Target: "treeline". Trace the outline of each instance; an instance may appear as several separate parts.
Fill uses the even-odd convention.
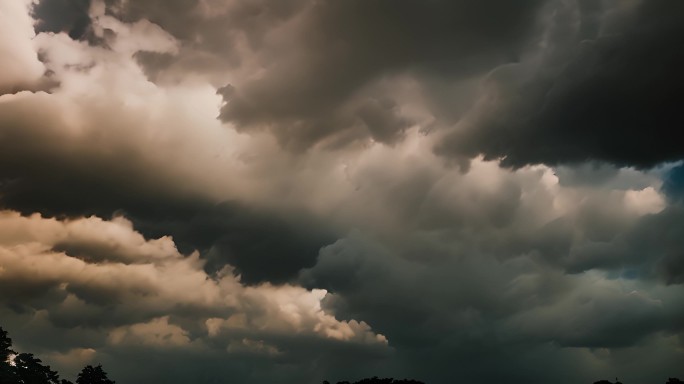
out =
[[[41,360],[37,358],[31,353],[18,353],[12,349],[12,340],[4,329],[0,326],[0,384],[74,384],[70,381],[65,379],[60,379],[58,372],[52,370],[49,365],[44,365]],[[114,384],[116,383],[108,378],[101,365],[95,366],[88,365],[79,373],[76,382],[78,384]]]
[[[426,384],[420,381],[404,379],[400,380],[396,380],[391,378],[385,378],[371,377],[373,378],[368,378],[352,383],[345,381],[337,382],[337,384]],[[323,384],[332,384],[327,381],[323,381]]]
[[[593,384],[623,384],[616,378],[616,382],[612,382],[608,380],[602,380],[594,382]],[[666,384],[684,384],[684,382],[682,381],[677,378],[669,378]]]
[[[362,379],[362,380],[352,383],[348,381],[343,381],[335,383],[337,384],[426,384],[420,381],[412,380],[397,380],[390,378],[382,378],[374,377],[372,378]],[[623,384],[617,379],[613,382],[606,380],[602,380],[594,382],[593,384]],[[669,378],[665,384],[684,384],[684,381],[682,381],[677,378]],[[322,384],[333,384],[324,380]]]

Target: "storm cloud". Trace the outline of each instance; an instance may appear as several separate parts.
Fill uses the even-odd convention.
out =
[[[410,377],[430,383],[558,382],[571,384],[618,376],[623,382],[658,382],[684,373],[681,367],[684,333],[684,218],[682,148],[674,138],[680,121],[682,5],[675,1],[430,1],[242,0],[106,1],[25,0],[0,3],[0,327],[9,331],[19,351],[31,351],[70,379],[83,365],[101,363],[116,382],[165,382],[316,383],[373,376]]]
[[[450,156],[473,156],[481,154],[487,159],[502,159],[503,165],[516,167],[541,163],[552,165],[590,161],[601,161],[621,166],[649,168],[665,162],[682,159],[682,148],[673,139],[682,123],[679,107],[683,101],[679,91],[684,83],[684,76],[679,69],[684,62],[681,2],[655,0],[634,5],[627,2],[580,3],[575,7],[568,5],[555,12],[541,52],[519,63],[499,67],[489,74],[479,104],[438,146],[438,152]]]

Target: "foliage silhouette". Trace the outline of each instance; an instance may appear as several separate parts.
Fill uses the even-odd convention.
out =
[[[11,349],[12,345],[12,341],[7,332],[0,326],[0,362],[7,362],[10,356],[17,353]]]
[[[21,353],[17,354],[12,348],[12,341],[7,332],[0,326],[0,384],[75,384],[67,379],[60,380],[58,372],[52,370],[49,365],[44,365],[40,359],[36,357],[31,353]],[[108,378],[101,365],[95,367],[88,365],[81,372],[78,377],[77,384],[114,384],[114,382]]]
[[[607,380],[601,380],[593,383],[596,384],[623,384],[616,378],[614,383]]]
[[[11,383],[17,381],[15,376],[13,367],[9,363],[10,356],[14,355],[16,353],[11,349],[12,345],[12,341],[8,334],[5,330],[0,327],[0,383]]]
[[[22,384],[59,384],[59,376],[57,372],[50,369],[51,366],[43,365],[41,360],[35,357],[30,353],[21,353],[16,356],[14,360],[16,376]]]
[[[399,380],[390,378],[379,378],[375,376],[371,378],[366,378],[356,382],[352,383],[345,381],[337,382],[337,384],[426,384],[419,381],[407,379],[403,379]],[[323,381],[323,384],[331,384],[327,381]]]
[[[108,378],[101,365],[94,367],[88,364],[78,375],[76,382],[78,384],[114,384],[116,383]]]

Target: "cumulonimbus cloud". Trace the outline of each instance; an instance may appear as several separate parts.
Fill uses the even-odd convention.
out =
[[[103,361],[118,382],[232,380],[248,383],[299,383],[377,375],[412,376],[430,382],[499,382],[502,375],[520,382],[586,381],[618,371],[635,381],[648,381],[665,371],[676,373],[681,357],[683,267],[681,173],[680,155],[669,125],[637,130],[647,114],[657,121],[678,121],[665,101],[677,85],[675,39],[680,15],[664,1],[592,2],[564,0],[515,2],[315,1],[58,1],[3,3],[0,51],[17,59],[0,61],[0,161],[0,315],[20,348],[35,351],[47,362],[72,373],[88,362]],[[622,88],[629,88],[607,101],[594,99]],[[608,145],[619,133],[628,134],[620,144]],[[635,60],[653,48],[652,60]],[[147,366],[130,370],[144,358]]]

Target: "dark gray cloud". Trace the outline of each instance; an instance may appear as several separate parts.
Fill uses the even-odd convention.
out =
[[[106,218],[122,214],[132,219],[138,229],[151,238],[169,235],[175,238],[180,249],[187,254],[198,249],[209,261],[208,270],[215,271],[228,264],[234,265],[246,284],[267,281],[282,283],[294,277],[301,268],[313,266],[320,247],[332,241],[332,229],[318,218],[311,217],[305,212],[293,212],[287,215],[256,208],[237,202],[216,203],[200,196],[176,196],[166,188],[144,187],[143,183],[149,182],[151,175],[146,172],[140,173],[142,164],[131,164],[131,168],[119,169],[111,163],[97,163],[97,158],[82,164],[84,158],[79,155],[79,164],[64,164],[33,158],[22,157],[23,166],[18,166],[12,161],[4,161],[0,173],[7,178],[0,186],[0,207],[14,209],[27,214],[38,212],[48,216],[71,217],[94,215]],[[97,252],[87,244],[63,243],[58,248],[65,251],[87,249],[96,257]],[[37,174],[21,170],[25,167],[39,167]],[[108,174],[106,179],[97,175]]]
[[[666,284],[684,284],[684,255],[681,251],[683,245],[682,234],[684,234],[684,228],[681,223],[684,213],[684,208],[680,204],[655,215],[644,219],[633,232],[626,235],[629,240],[628,244],[632,245],[631,252],[637,253],[644,259],[656,260],[653,270]]]
[[[144,216],[132,211],[130,215],[139,230],[152,238],[167,235],[172,235],[180,249],[184,251],[200,250],[208,261],[207,270],[216,271],[228,264],[234,266],[236,272],[242,276],[242,281],[250,284],[268,281],[275,283],[283,283],[295,277],[302,268],[313,266],[320,248],[334,240],[333,229],[319,218],[313,217],[303,212],[291,212],[287,215],[255,209],[236,203],[225,202],[192,211],[185,215],[174,213],[175,206],[167,207],[165,216],[154,215]]]
[[[648,168],[663,162],[680,160],[684,154],[674,138],[678,127],[683,124],[679,108],[682,102],[680,89],[684,83],[681,67],[684,62],[682,4],[675,1],[658,0],[642,2],[632,10],[619,11],[627,3],[604,3],[604,20],[597,25],[596,11],[586,8],[588,2],[580,2],[579,10],[570,5],[556,14],[541,57],[496,69],[489,77],[481,104],[438,147],[437,151],[443,155],[470,157],[482,154],[488,159],[502,159],[502,164],[515,167],[538,163],[555,164],[601,161],[621,166]]]
[[[132,22],[143,19],[148,20],[161,26],[182,43],[181,50],[171,62],[163,60],[141,60],[148,73],[153,74],[163,70],[180,71],[181,75],[189,73],[210,73],[244,65],[246,58],[241,56],[244,52],[242,45],[246,43],[249,49],[258,50],[263,48],[267,34],[276,28],[299,14],[308,1],[298,0],[271,1],[267,0],[252,1],[238,0],[223,1],[205,0],[175,0],[171,1],[151,0],[131,2],[116,0],[106,0],[107,13],[126,22]]]
[[[237,85],[235,94],[227,99],[219,118],[236,125],[240,129],[269,129],[287,146],[306,147],[344,131],[361,130],[354,138],[371,137],[377,141],[389,143],[405,126],[398,117],[384,118],[380,121],[368,120],[367,107],[355,107],[363,87],[379,78],[413,70],[436,72],[447,78],[475,71],[475,64],[505,62],[507,53],[516,50],[533,23],[539,1],[525,1],[513,3],[461,1],[438,1],[427,3],[412,1],[380,1],[317,2],[303,12],[296,24],[284,31],[285,36],[275,39],[275,43],[288,48],[265,67],[265,72],[258,79]],[[264,59],[272,60],[272,55],[267,52]]]
[[[35,28],[37,32],[66,32],[71,38],[78,39],[82,38],[86,33],[90,25],[89,8],[92,0],[41,0],[32,8],[32,15],[37,21]]]
[[[557,261],[570,273],[584,273],[591,270],[604,270],[614,275],[632,279],[657,280],[667,285],[684,283],[684,258],[679,250],[682,246],[682,235],[684,231],[680,223],[684,214],[681,204],[677,203],[664,209],[660,212],[647,215],[636,221],[618,223],[605,220],[621,220],[614,212],[606,211],[604,206],[601,210],[595,205],[587,205],[579,210],[578,222],[583,229],[586,241],[579,243],[568,249],[566,256]]]
[[[673,201],[681,201],[684,196],[684,164],[681,164],[668,171],[664,178],[664,181],[662,189],[665,194]]]
[[[567,362],[581,357],[573,352],[583,349],[608,349],[633,348],[646,340],[657,339],[661,331],[681,335],[680,323],[684,315],[676,303],[678,299],[659,295],[658,300],[638,292],[644,287],[625,281],[598,279],[590,274],[570,276],[548,270],[526,258],[515,259],[501,263],[484,254],[454,256],[440,263],[426,264],[404,259],[400,253],[356,233],[322,250],[318,265],[301,276],[306,284],[319,285],[337,293],[334,300],[326,302],[339,318],[364,317],[390,339],[390,344],[399,351],[396,359],[404,362],[402,374],[421,377],[432,382],[448,382],[456,370],[466,380],[489,383],[508,376],[531,382],[546,382],[564,372],[562,381],[567,383],[590,380],[593,375],[604,375],[607,371],[593,369],[566,371]],[[532,362],[541,359],[548,365],[546,369],[539,371]],[[420,356],[428,356],[431,363],[413,364]],[[617,369],[618,361],[605,361]],[[623,284],[635,288],[631,293]]]
[[[391,90],[382,87],[373,91],[367,87],[383,79],[405,73],[434,82],[435,93],[445,92],[442,85],[482,71],[489,67],[510,61],[526,42],[535,26],[541,0],[528,0],[511,3],[466,0],[421,2],[412,0],[392,1],[381,0],[340,2],[274,1],[230,1],[226,2],[179,0],[131,2],[108,1],[108,12],[125,21],[146,19],[163,27],[181,42],[181,49],[176,56],[142,53],[138,57],[150,77],[160,82],[177,79],[179,73],[235,68],[241,75],[228,81],[235,88],[221,111],[220,118],[243,131],[266,130],[274,134],[285,147],[300,150],[321,142],[333,147],[368,138],[390,144],[399,139],[412,120],[402,114],[402,102],[391,98]],[[212,76],[213,83],[223,81],[220,76]],[[425,89],[428,96],[434,94],[431,86]]]

